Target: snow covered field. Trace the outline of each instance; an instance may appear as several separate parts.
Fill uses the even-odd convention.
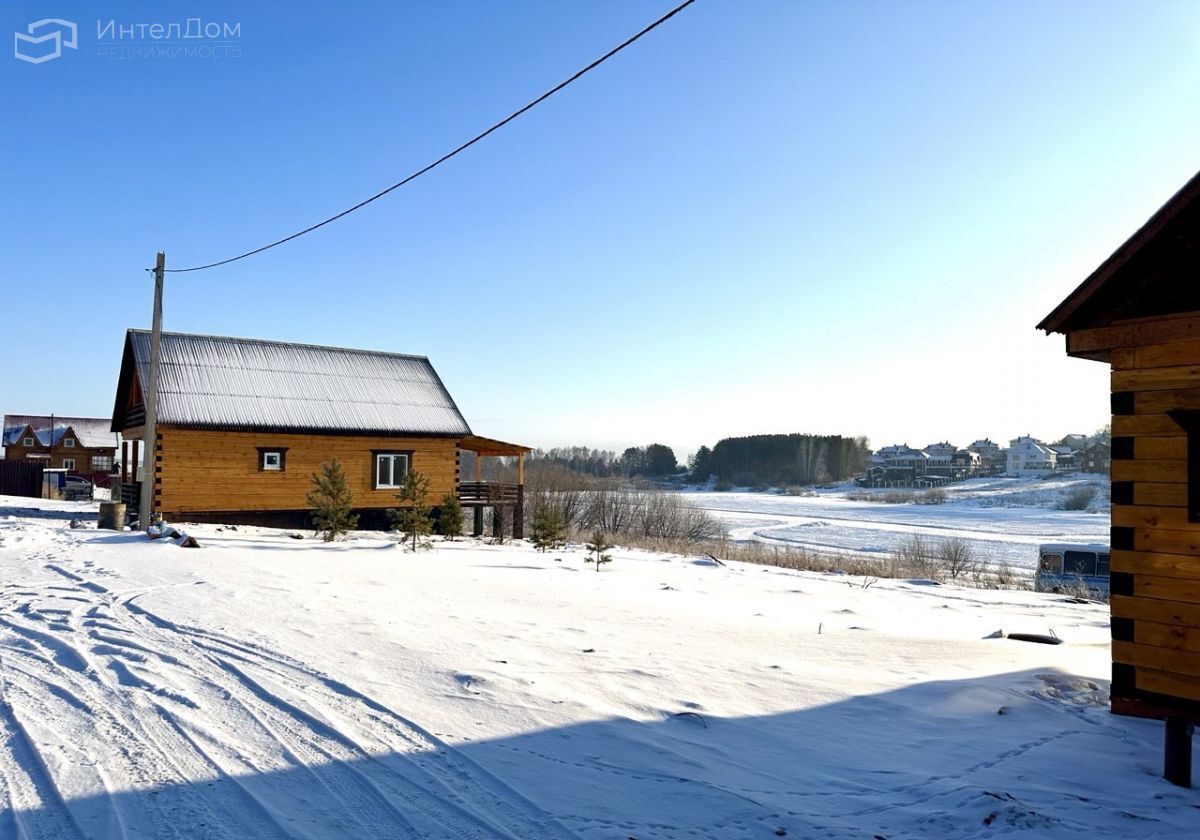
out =
[[[991,563],[1006,562],[1019,569],[1036,567],[1038,545],[1049,542],[1108,543],[1109,527],[1107,512],[1064,511],[1055,507],[1065,490],[1091,479],[1065,479],[1054,481],[1000,478],[967,480],[946,487],[948,501],[942,505],[894,504],[848,500],[844,489],[806,497],[743,492],[688,492],[687,500],[708,510],[729,528],[733,538],[802,546],[816,550],[835,550],[874,554],[890,553],[913,533],[932,538],[960,538],[970,543],[977,557]]]
[[[618,549],[600,574],[588,568],[579,548],[541,555],[526,547],[457,542],[416,556],[368,534],[328,546],[273,531],[190,526],[202,549],[66,525],[86,505],[0,499],[0,838],[29,838],[637,838],[975,838],[1004,834],[1036,838],[1200,837],[1200,795],[1160,781],[1160,725],[1110,716],[1105,708],[1109,652],[1106,608],[1064,603],[1057,596],[853,579]],[[987,637],[996,630],[1058,633],[1066,643],[1054,647]]]

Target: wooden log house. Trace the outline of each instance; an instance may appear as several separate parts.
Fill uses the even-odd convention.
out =
[[[1166,777],[1179,784],[1190,784],[1191,725],[1200,720],[1200,281],[1200,178],[1198,174],[1040,323],[1039,329],[1065,334],[1067,354],[1111,365],[1112,440],[1111,445],[1112,508],[1111,551],[1112,712],[1167,720]]]
[[[388,528],[386,509],[402,506],[396,495],[406,473],[414,470],[429,479],[429,501],[436,506],[445,493],[456,493],[465,508],[475,508],[475,534],[483,534],[483,509],[506,512],[493,522],[510,522],[514,537],[523,537],[523,463],[528,447],[475,436],[426,357],[249,339],[166,333],[162,335],[157,433],[152,447],[146,441],[144,391],[149,380],[150,332],[127,331],[111,426],[125,437],[121,497],[136,513],[142,477],[153,482],[153,512],[167,520],[294,527],[311,527],[311,513],[306,502],[312,476],[326,460],[337,457],[345,470],[362,528]],[[515,457],[519,473],[516,485],[460,481],[460,451],[472,451],[481,456]],[[144,448],[142,476],[132,469],[139,461],[139,442]]]
[[[24,460],[35,462],[48,469],[66,469],[70,474],[84,476],[95,482],[105,483],[113,469],[118,437],[110,431],[109,419],[48,415],[5,415],[3,422],[4,459],[12,461]]]

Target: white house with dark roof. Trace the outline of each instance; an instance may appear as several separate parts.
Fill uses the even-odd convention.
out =
[[[1007,453],[1007,464],[1006,473],[1011,476],[1024,477],[1050,475],[1057,469],[1057,453],[1044,443],[1030,436],[1021,436],[1011,441]]]

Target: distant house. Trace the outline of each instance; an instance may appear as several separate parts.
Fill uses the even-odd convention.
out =
[[[966,477],[978,474],[981,464],[981,457],[978,453],[969,449],[959,449],[954,452],[951,461],[956,476]]]
[[[1077,451],[1069,445],[1063,444],[1057,444],[1048,446],[1056,453],[1056,469],[1060,471],[1070,471],[1076,469],[1078,464]]]
[[[110,429],[110,419],[43,415],[5,415],[3,423],[4,459],[37,461],[49,469],[65,469],[70,473],[92,477],[108,476],[113,470],[118,438]]]
[[[974,441],[965,448],[979,455],[981,470],[992,470],[1005,466],[1005,453],[1000,445],[985,438]]]
[[[1048,475],[1054,472],[1057,462],[1057,453],[1047,445],[1029,436],[1023,436],[1011,441],[1007,454],[1007,462],[1006,473],[1011,476],[1023,477]]]
[[[1080,434],[1068,434],[1063,437],[1062,444],[1077,452],[1086,448],[1090,441],[1089,435]]]
[[[864,483],[876,487],[895,486],[910,486],[925,483],[931,458],[924,451],[915,449],[906,444],[883,447],[868,458],[867,473]]]
[[[927,446],[922,450],[928,458],[926,474],[952,478],[954,473],[953,462],[954,453],[958,450],[956,446],[948,442],[939,442]]]
[[[1084,472],[1108,474],[1111,470],[1111,448],[1109,442],[1097,441],[1083,450],[1080,466]]]
[[[429,480],[429,500],[436,506],[445,494],[457,494],[464,507],[475,508],[475,530],[481,534],[483,508],[508,511],[514,535],[522,535],[523,462],[530,448],[475,436],[426,357],[249,339],[163,333],[161,349],[161,380],[156,441],[144,461],[152,466],[153,510],[168,520],[240,523],[302,527],[312,523],[306,499],[312,476],[328,459],[338,458],[345,472],[363,528],[387,527],[386,509],[401,506],[396,495],[408,472],[417,471]],[[149,378],[149,332],[128,330],[110,427],[132,442],[123,462],[137,464],[137,449],[146,432],[144,394]],[[460,482],[460,449],[481,456],[512,456],[519,466],[517,484],[483,484],[476,462],[475,482]],[[121,498],[136,505],[141,485],[126,471]]]

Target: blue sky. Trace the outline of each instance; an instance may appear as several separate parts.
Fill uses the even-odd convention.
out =
[[[1033,325],[1190,177],[1200,163],[1200,10],[1193,3],[830,3],[702,1],[553,99],[428,176],[316,234],[229,267],[168,278],[165,328],[428,354],[478,433],[544,446],[574,442],[614,447],[660,440],[683,452],[726,435],[797,431],[869,435],[875,444],[1090,432],[1107,420],[1107,367],[1064,357],[1062,338],[1036,334]],[[0,375],[0,411],[106,415],[110,409],[125,327],[149,325],[151,281],[144,271],[160,248],[177,268],[243,252],[343,209],[449,150],[617,43],[671,6],[660,2],[107,3],[4,2],[0,34],[50,16],[79,23],[79,48],[38,66],[0,55],[0,88],[7,118],[0,133],[0,265],[8,362]],[[165,23],[194,18],[240,25],[239,57],[111,60],[98,54],[96,22]]]

